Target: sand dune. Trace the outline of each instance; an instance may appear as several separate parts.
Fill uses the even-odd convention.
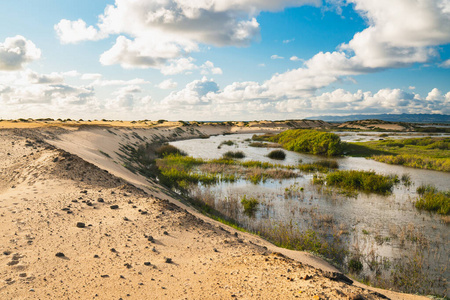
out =
[[[421,299],[421,297],[371,289],[351,281],[325,262],[307,253],[280,249],[253,235],[242,233],[207,218],[167,195],[162,187],[124,168],[120,161],[120,144],[150,141],[156,137],[179,139],[202,135],[218,134],[230,129],[217,126],[203,126],[195,130],[185,129],[181,132],[169,127],[156,128],[94,127],[69,129],[55,128],[25,129],[5,129],[0,131],[0,277],[0,299],[7,299],[280,299],[381,299],[387,297],[394,299]]]

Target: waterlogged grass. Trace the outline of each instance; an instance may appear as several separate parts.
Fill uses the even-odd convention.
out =
[[[245,194],[241,200],[241,203],[243,207],[244,211],[244,215],[245,214],[250,217],[254,216],[258,208],[259,202],[256,198],[250,197],[247,198],[247,197]]]
[[[314,130],[297,129],[295,130],[287,130],[271,138],[270,141],[276,142],[282,145],[284,149],[297,152],[309,153],[318,155],[337,156],[342,155],[342,148],[341,141],[338,135],[331,133]]]
[[[236,143],[231,140],[228,140],[226,141],[221,142],[219,146],[218,147],[219,150],[223,145],[230,146],[234,145]]]
[[[392,192],[392,189],[399,181],[397,176],[391,176],[379,175],[372,171],[341,170],[327,174],[325,178],[326,185],[337,187],[347,191],[361,191],[371,193],[388,194]]]
[[[224,159],[225,158],[229,158],[233,159],[233,158],[237,159],[241,159],[245,157],[245,156],[244,152],[240,151],[228,151],[223,154]]]
[[[450,215],[450,191],[445,192],[439,191],[433,186],[428,185],[426,186],[421,186],[416,189],[420,197],[415,203],[415,207],[419,209],[428,211],[435,212],[442,215]]]
[[[320,161],[312,163],[301,164],[297,166],[298,169],[305,172],[315,172],[326,173],[330,171],[331,170],[338,169],[339,165],[337,161],[331,160],[322,160],[324,161]]]
[[[423,138],[415,138],[400,140],[392,140],[392,139],[359,143],[349,143],[344,146],[346,155],[354,156],[359,156],[370,157],[375,160],[385,163],[400,165],[417,168],[427,169],[450,172],[450,138],[434,137],[427,137]]]
[[[284,160],[286,157],[286,153],[284,151],[280,150],[272,150],[267,156],[272,159],[280,160]]]
[[[280,148],[281,146],[279,144],[273,143],[254,142],[251,143],[250,142],[248,146],[252,147],[261,148]]]
[[[398,155],[383,155],[373,156],[372,159],[380,162],[397,165],[401,165],[416,168],[435,170],[439,171],[450,172],[450,158],[432,158],[424,156],[416,155],[400,154]]]
[[[156,160],[156,165],[159,171],[159,178],[162,183],[168,186],[176,185],[181,188],[185,187],[190,183],[214,184],[220,182],[234,182],[239,179],[244,179],[256,184],[263,182],[270,178],[275,179],[281,179],[299,177],[298,173],[293,171],[294,166],[288,166],[278,165],[256,161],[252,161],[240,162],[230,158],[224,158],[211,160],[207,160],[174,154],[170,154],[162,158]]]

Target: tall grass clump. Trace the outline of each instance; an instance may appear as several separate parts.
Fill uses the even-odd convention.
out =
[[[228,141],[223,141],[219,144],[218,149],[220,149],[222,145],[231,146],[235,144],[236,143],[231,140],[226,140]]]
[[[443,215],[450,215],[450,191],[445,192],[439,191],[433,186],[429,185],[422,185],[417,188],[417,193],[421,196],[415,204],[415,207],[421,210],[431,211]]]
[[[247,198],[247,197],[245,194],[241,200],[241,203],[243,207],[244,211],[245,214],[250,217],[254,215],[258,208],[259,202],[256,198],[251,197]]]
[[[338,156],[342,154],[342,145],[339,136],[333,133],[323,132],[315,130],[297,129],[295,130],[287,130],[271,138],[271,141],[276,142],[282,145],[284,149],[291,150],[291,151],[308,153],[321,155],[334,156]]]
[[[342,170],[341,171],[337,171],[327,174],[326,178],[325,178],[327,185],[337,187],[345,190],[350,191],[358,190],[371,193],[388,194],[392,192],[393,186],[399,182],[397,176],[391,176],[379,175],[372,171],[343,170]]]
[[[281,150],[274,150],[270,152],[267,156],[272,159],[280,160],[284,160],[286,156],[285,152]]]
[[[155,154],[159,157],[164,157],[168,155],[175,155],[186,156],[187,154],[173,145],[165,144],[155,149]]]
[[[305,172],[317,172],[326,173],[333,169],[338,169],[339,165],[337,161],[333,160],[322,160],[315,162],[311,163],[307,163],[298,165],[298,169]]]
[[[245,157],[245,156],[244,152],[240,151],[228,151],[222,155],[224,156],[222,157],[226,158],[237,159],[241,159]]]

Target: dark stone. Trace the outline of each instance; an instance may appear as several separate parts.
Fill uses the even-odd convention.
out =
[[[168,235],[170,234],[166,231],[164,231],[163,233],[164,235]]]
[[[166,258],[165,261],[167,263],[172,263],[173,262],[171,258]]]
[[[65,257],[65,254],[61,252],[59,252],[54,255],[57,257]]]
[[[105,202],[104,201],[104,199],[102,198],[98,198],[97,201],[101,203]]]
[[[85,223],[81,222],[77,222],[76,226],[79,228],[85,228]]]
[[[132,267],[132,265],[128,263],[125,263],[124,266],[125,266],[129,269],[133,268]]]
[[[146,266],[150,266],[152,264],[149,262],[144,262],[145,267]]]
[[[109,207],[112,209],[117,209],[120,207],[117,205],[113,205]]]

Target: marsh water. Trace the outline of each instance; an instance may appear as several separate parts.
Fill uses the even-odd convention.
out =
[[[402,280],[402,272],[421,272],[413,275],[425,285],[415,292],[449,295],[450,267],[450,227],[439,215],[417,210],[414,205],[417,198],[416,188],[423,184],[430,184],[441,190],[447,191],[450,186],[450,173],[417,169],[407,167],[384,164],[363,158],[346,157],[335,159],[339,164],[339,169],[372,170],[382,174],[408,175],[410,184],[400,183],[394,187],[392,194],[388,195],[369,194],[361,193],[349,196],[328,188],[312,184],[313,173],[300,173],[297,179],[267,180],[256,185],[242,179],[233,183],[221,183],[210,186],[199,186],[197,192],[204,197],[214,197],[216,202],[240,199],[244,196],[257,198],[260,203],[257,213],[253,217],[239,216],[243,226],[255,230],[254,226],[279,226],[284,223],[299,230],[315,230],[332,240],[338,235],[340,241],[349,254],[345,258],[344,269],[351,257],[358,257],[364,267],[356,276],[388,288],[391,280]],[[286,159],[282,161],[274,161],[266,156],[273,149],[249,147],[252,134],[239,134],[173,142],[171,144],[186,152],[190,156],[206,159],[220,158],[227,151],[242,151],[246,154],[244,160],[254,160],[291,165],[296,165],[300,162],[306,163],[324,160],[323,157],[286,151]],[[374,137],[354,133],[342,137],[343,140],[366,140]],[[220,143],[232,140],[235,145],[227,146]],[[404,291],[414,291],[414,287],[409,290],[405,286]]]

